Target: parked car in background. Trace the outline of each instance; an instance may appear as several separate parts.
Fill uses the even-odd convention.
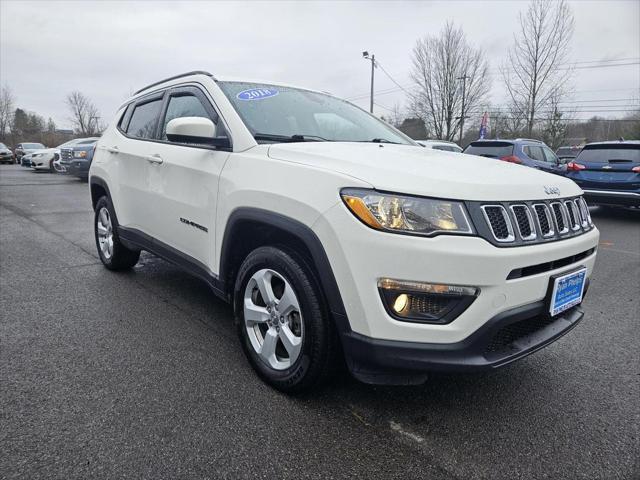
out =
[[[513,140],[500,139],[498,140],[478,140],[471,143],[465,148],[464,153],[496,159],[512,163],[519,164],[551,173],[563,175],[566,171],[566,165],[562,163],[555,153],[545,144],[538,140],[518,138]]]
[[[585,197],[591,204],[622,206],[640,207],[640,141],[611,141],[586,144],[574,161],[568,164],[566,176],[571,179],[583,189]]]
[[[31,167],[31,161],[32,153],[26,153],[21,156],[21,157],[19,162],[22,167],[26,167],[27,168]]]
[[[31,153],[34,151],[43,149],[47,148],[43,144],[39,143],[20,143],[16,145],[14,153],[15,157],[17,163],[21,163],[22,156],[27,153]]]
[[[78,177],[82,179],[87,179],[96,144],[99,138],[91,138],[86,142],[80,143],[67,147],[61,148],[61,159],[60,164],[65,170],[66,174]]]
[[[11,164],[14,163],[14,155],[12,151],[4,144],[0,142],[0,163],[4,164],[5,163]]]
[[[416,143],[426,148],[438,150],[445,151],[460,153],[464,150],[455,143],[443,140],[416,140]]]
[[[555,152],[561,162],[566,163],[574,159],[579,154],[582,149],[583,145],[575,145],[571,146],[563,146],[558,148]]]
[[[98,137],[93,137],[89,138],[74,139],[67,142],[54,148],[46,149],[35,151],[31,154],[31,167],[37,170],[48,170],[52,173],[56,171],[54,164],[54,162],[60,158],[62,148],[71,147],[76,145],[93,144],[97,141]]]

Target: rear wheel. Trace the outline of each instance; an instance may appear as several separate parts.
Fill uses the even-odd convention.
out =
[[[138,261],[140,254],[140,250],[130,250],[121,243],[117,233],[117,225],[112,205],[108,197],[104,196],[97,201],[94,218],[94,232],[96,244],[99,256],[102,262],[108,269],[115,270],[122,270],[132,268]]]
[[[309,267],[295,252],[275,247],[260,247],[249,254],[243,263],[237,277],[234,296],[237,327],[242,346],[253,368],[263,380],[279,390],[290,393],[295,393],[310,389],[322,383],[334,370],[337,354],[337,337],[320,292]]]

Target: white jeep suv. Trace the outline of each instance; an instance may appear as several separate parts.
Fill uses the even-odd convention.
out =
[[[429,370],[461,371],[500,367],[548,345],[574,327],[582,318],[581,304],[594,265],[599,234],[593,225],[580,188],[567,179],[506,162],[428,150],[356,106],[325,93],[289,86],[218,79],[206,72],[190,72],[145,87],[124,104],[98,144],[90,172],[96,245],[102,262],[112,271],[134,267],[142,249],[153,253],[205,280],[217,296],[233,304],[240,342],[253,368],[266,382],[283,391],[297,392],[319,384],[344,360],[353,376],[368,383],[407,384],[423,382]]]

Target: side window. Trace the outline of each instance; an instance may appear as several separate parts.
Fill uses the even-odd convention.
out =
[[[554,165],[558,163],[558,158],[552,150],[547,147],[542,147],[546,160],[549,163],[554,164]]]
[[[537,146],[525,146],[523,148],[525,152],[528,157],[535,160],[544,162],[545,160],[541,147]]]
[[[162,130],[162,139],[167,141],[166,132],[167,123],[174,119],[184,117],[197,117],[210,118],[210,116],[201,102],[195,95],[181,95],[179,96],[172,96],[169,100]]]
[[[162,105],[162,99],[158,99],[142,104],[136,106],[131,117],[127,130],[127,134],[134,137],[146,139],[154,138],[156,128]]]

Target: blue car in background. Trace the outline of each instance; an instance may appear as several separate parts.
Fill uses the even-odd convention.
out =
[[[585,145],[574,161],[568,163],[566,176],[571,179],[583,189],[585,199],[592,204],[621,206],[640,207],[640,141],[609,141],[605,142],[592,143]]]
[[[559,159],[557,155],[544,143],[537,140],[519,138],[511,140],[504,139],[488,140],[478,140],[470,143],[462,153],[477,155],[523,165],[556,174],[563,175],[565,174],[567,167],[566,163]]]
[[[82,143],[78,143],[68,147],[60,149],[60,164],[64,169],[65,174],[78,177],[87,180],[89,170],[97,142],[99,138],[95,138],[83,139]]]

